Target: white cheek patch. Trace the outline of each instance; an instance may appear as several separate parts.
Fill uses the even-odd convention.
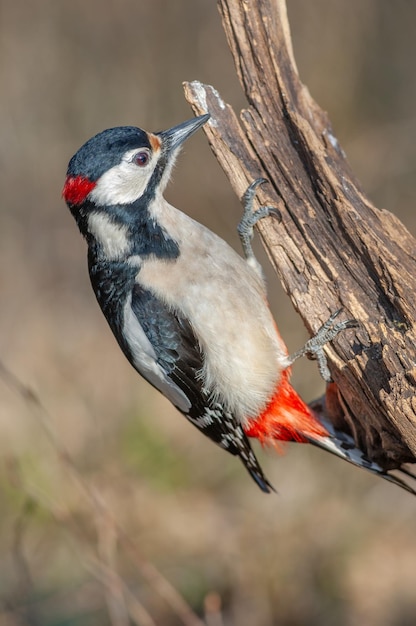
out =
[[[128,163],[122,162],[105,172],[97,182],[95,187],[89,197],[96,205],[104,207],[109,205],[128,204],[134,202],[144,193],[152,172],[147,173],[140,171],[138,167]]]
[[[104,207],[110,205],[129,204],[135,201],[142,196],[145,191],[155,167],[158,155],[154,153],[145,167],[141,167],[132,162],[132,156],[141,150],[136,149],[127,152],[120,163],[105,172],[98,180],[94,188],[89,195],[90,200],[98,206]]]
[[[105,213],[94,212],[89,215],[88,220],[88,229],[90,233],[102,247],[105,255],[110,260],[119,259],[129,253],[131,245],[128,239],[128,230],[126,226],[113,222]]]

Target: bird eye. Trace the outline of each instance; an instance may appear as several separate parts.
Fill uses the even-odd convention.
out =
[[[140,151],[134,155],[133,161],[135,165],[140,166],[138,167],[143,167],[148,163],[149,159],[149,153],[146,151]]]

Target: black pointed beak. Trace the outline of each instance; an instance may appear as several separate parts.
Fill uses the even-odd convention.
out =
[[[168,153],[172,152],[180,146],[203,125],[207,122],[210,117],[210,114],[205,114],[186,121],[178,125],[167,130],[156,133],[155,134],[162,139],[162,149]]]

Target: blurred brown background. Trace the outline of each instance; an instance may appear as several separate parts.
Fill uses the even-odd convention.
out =
[[[308,446],[291,446],[282,458],[271,452],[258,453],[279,496],[263,496],[238,462],[203,438],[132,370],[117,347],[96,304],[87,277],[85,246],[60,196],[68,159],[88,137],[107,127],[128,123],[159,131],[192,116],[182,94],[181,81],[196,79],[213,84],[238,109],[244,104],[214,2],[203,0],[71,0],[0,0],[0,103],[1,257],[0,358],[22,381],[34,388],[49,412],[58,440],[64,442],[77,469],[69,471],[47,437],[39,417],[27,401],[0,380],[0,626],[75,626],[128,625],[127,610],[136,596],[136,624],[169,626],[183,623],[129,550],[115,545],[117,537],[108,517],[96,510],[78,482],[80,476],[127,531],[145,561],[154,565],[176,588],[208,626],[341,625],[407,626],[416,623],[416,500],[401,490]],[[289,0],[289,12],[296,58],[302,78],[322,107],[329,111],[336,133],[367,193],[379,207],[394,211],[415,232],[416,106],[416,4],[403,0]],[[235,227],[241,211],[201,132],[186,145],[167,193],[170,201],[237,245]],[[307,335],[271,273],[268,284],[277,320],[291,350],[300,346]],[[293,384],[308,401],[320,394],[323,388],[311,363],[296,364]],[[94,560],[97,556],[109,566],[106,576]]]

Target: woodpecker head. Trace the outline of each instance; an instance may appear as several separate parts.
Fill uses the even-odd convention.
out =
[[[130,126],[107,129],[88,140],[70,160],[63,192],[63,196],[76,220],[83,235],[88,236],[88,218],[90,214],[107,214],[107,217],[115,220],[120,212],[139,211],[140,207],[148,206],[157,193],[162,193],[169,179],[170,173],[181,145],[210,118],[207,114],[187,121],[167,130],[155,133],[149,133],[139,128]]]

